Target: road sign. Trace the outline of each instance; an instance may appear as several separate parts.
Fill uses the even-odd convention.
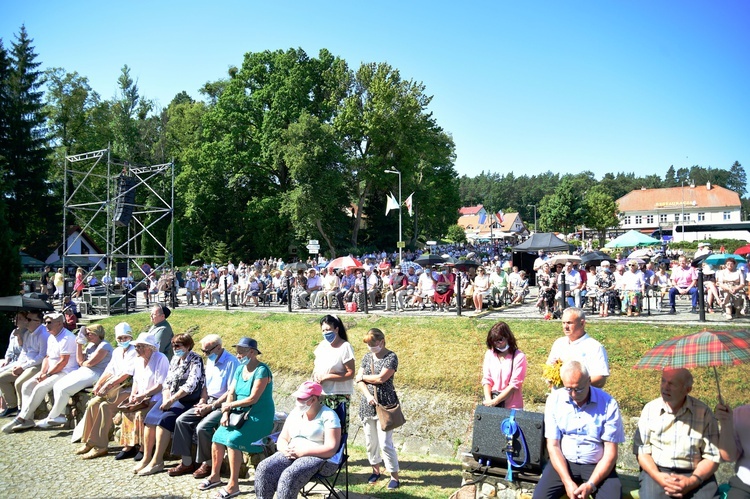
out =
[[[308,243],[310,245],[319,245],[319,241],[317,240],[309,240]]]
[[[398,241],[397,244],[397,248],[405,248],[405,242],[403,241]]]
[[[320,247],[318,244],[309,244],[305,247],[309,250],[312,251],[319,251]]]

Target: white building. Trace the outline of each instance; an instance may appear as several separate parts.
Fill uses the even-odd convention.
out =
[[[693,241],[714,238],[732,238],[750,240],[750,233],[741,219],[741,204],[739,195],[734,191],[708,183],[700,186],[687,185],[671,188],[634,190],[617,200],[621,229],[628,230],[634,229],[649,234],[659,230],[672,230],[674,241]]]

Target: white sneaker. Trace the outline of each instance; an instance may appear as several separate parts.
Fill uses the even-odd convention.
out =
[[[61,426],[67,424],[68,420],[65,416],[59,416],[54,418],[47,418],[37,423],[36,422],[36,426],[40,428],[45,429]]]

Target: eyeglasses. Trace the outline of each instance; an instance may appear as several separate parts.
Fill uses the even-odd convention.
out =
[[[581,393],[586,390],[586,387],[577,388],[569,387],[563,387],[564,390],[569,393],[574,393],[578,394]]]
[[[52,324],[52,321],[45,321],[44,324],[47,325],[48,325]]]
[[[182,347],[183,345],[182,343],[176,342],[171,344],[173,345],[171,346],[176,347]]]

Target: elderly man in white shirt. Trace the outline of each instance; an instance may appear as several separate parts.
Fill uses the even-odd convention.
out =
[[[218,335],[210,334],[201,339],[201,349],[207,357],[206,368],[206,382],[199,401],[195,406],[182,414],[177,418],[173,435],[172,454],[182,456],[182,462],[167,471],[170,476],[179,476],[192,473],[195,478],[205,478],[211,474],[211,454],[213,434],[218,427],[222,416],[221,405],[226,399],[228,388],[234,378],[235,372],[239,364],[238,358],[223,348],[222,339]],[[196,459],[192,455],[192,444],[195,435],[197,443]]]
[[[300,295],[300,303],[305,307],[309,306],[313,308],[316,306],[318,296],[323,289],[324,285],[323,279],[317,272],[315,268],[310,268],[308,271],[306,292],[308,296]]]
[[[564,271],[559,274],[558,281],[558,291],[556,295],[556,299],[561,307],[568,296],[573,296],[575,306],[581,308],[581,301],[582,279],[579,272],[574,268],[572,262],[567,262],[564,267]],[[562,288],[564,283],[565,290],[564,294]]]
[[[23,399],[21,389],[24,383],[32,378],[39,372],[47,350],[47,340],[49,333],[43,322],[42,313],[38,311],[27,312],[28,323],[26,332],[17,331],[16,335],[21,347],[21,352],[17,360],[9,364],[0,375],[0,390],[5,400],[7,408],[0,415],[4,417],[15,415]]]
[[[46,354],[39,373],[24,383],[21,390],[22,394],[22,405],[17,417],[2,428],[3,432],[8,433],[32,428],[35,426],[34,413],[43,401],[45,396],[52,390],[55,382],[79,367],[76,358],[77,346],[74,335],[64,327],[64,315],[58,311],[45,315],[45,324],[49,333],[47,340]]]

